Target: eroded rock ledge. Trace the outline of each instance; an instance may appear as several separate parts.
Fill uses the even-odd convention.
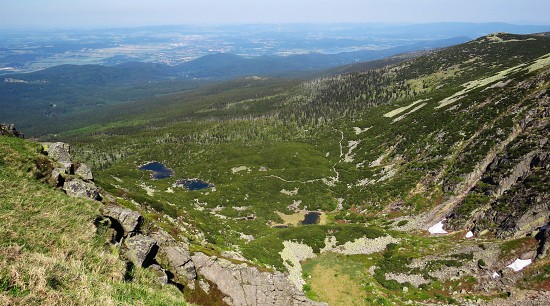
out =
[[[286,275],[280,272],[268,273],[270,272],[260,272],[257,268],[249,267],[245,264],[235,264],[227,260],[215,257],[211,257],[201,253],[196,253],[191,257],[196,266],[199,274],[209,281],[216,284],[220,291],[227,295],[223,301],[230,305],[242,306],[247,305],[327,305],[323,303],[314,302],[310,300],[290,282]]]

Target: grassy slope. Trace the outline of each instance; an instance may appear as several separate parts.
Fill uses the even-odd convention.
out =
[[[116,249],[110,249],[99,235],[96,235],[93,220],[97,216],[100,202],[72,198],[36,180],[36,161],[43,157],[38,154],[39,145],[24,140],[0,136],[0,214],[1,218],[0,235],[0,304],[7,305],[184,305],[181,294],[175,287],[158,285],[155,277],[145,270],[136,269],[133,282],[124,282],[125,264],[119,258]]]

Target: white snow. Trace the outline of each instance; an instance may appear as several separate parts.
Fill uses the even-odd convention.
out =
[[[465,238],[470,238],[474,237],[474,235],[472,231],[469,231],[465,236]]]
[[[518,258],[511,264],[506,267],[508,267],[512,269],[516,272],[520,271],[521,270],[532,263],[532,261],[531,259],[523,260]]]
[[[443,229],[444,226],[443,221],[445,221],[445,219],[442,220],[428,229],[428,230],[430,233],[431,234],[447,234],[448,232]]]
[[[499,278],[500,276],[501,275],[497,272],[494,272],[492,276],[493,279]]]

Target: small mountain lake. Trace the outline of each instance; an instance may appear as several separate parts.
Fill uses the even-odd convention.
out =
[[[303,221],[301,221],[301,224],[306,225],[319,223],[321,214],[320,212],[309,212],[305,214],[304,217]]]
[[[285,228],[289,226],[305,225],[318,224],[322,225],[326,224],[326,213],[319,211],[312,211],[300,210],[290,215],[285,214],[277,211],[277,215],[283,220],[283,223],[270,223],[270,226],[276,228]]]
[[[154,179],[165,179],[173,176],[174,174],[172,170],[168,168],[163,164],[159,162],[150,162],[146,164],[139,167],[140,170],[147,171],[151,171],[151,177]]]
[[[213,187],[213,185],[203,180],[194,178],[195,179],[181,179],[177,181],[173,184],[173,187],[182,187],[188,190],[189,191],[199,190],[208,188]]]

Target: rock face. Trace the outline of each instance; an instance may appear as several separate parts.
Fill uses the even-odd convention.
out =
[[[227,296],[222,300],[227,304],[236,306],[257,305],[327,305],[324,303],[319,303],[310,300],[290,282],[286,276],[279,272],[271,273],[265,272],[261,272],[254,268],[249,267],[244,264],[238,265],[230,262],[226,260],[208,256],[202,253],[197,253],[191,257],[197,268],[197,272],[209,281],[217,285],[218,289]]]
[[[518,123],[518,136],[511,141],[497,154],[493,158],[488,166],[480,169],[483,173],[477,183],[468,193],[462,202],[458,204],[449,216],[449,228],[453,230],[468,228],[474,228],[476,233],[487,229],[493,232],[498,237],[503,238],[523,236],[547,224],[550,219],[550,160],[550,144],[547,136],[550,132],[548,121],[550,117],[550,98],[538,98],[536,107],[530,108]]]
[[[21,138],[25,137],[20,133],[15,129],[15,125],[13,124],[0,124],[0,135],[17,137]]]
[[[137,232],[143,220],[142,216],[138,213],[132,210],[128,209],[118,206],[112,205],[108,205],[103,208],[103,215],[112,219],[116,221],[121,226],[123,231],[122,236],[128,236],[130,233]]]
[[[85,198],[89,198],[95,200],[101,200],[98,188],[94,184],[85,182],[79,179],[75,179],[64,183],[63,188],[67,193],[70,196]]]
[[[168,246],[170,247],[163,248],[163,252],[166,256],[170,269],[175,272],[175,275],[185,277],[189,281],[195,280],[197,276],[194,263],[191,259],[190,253],[188,248],[183,248],[180,246]]]
[[[146,267],[153,264],[153,260],[156,255],[158,249],[157,242],[153,238],[140,234],[130,237],[125,240],[124,244],[127,249],[127,256],[130,261],[136,265]]]

